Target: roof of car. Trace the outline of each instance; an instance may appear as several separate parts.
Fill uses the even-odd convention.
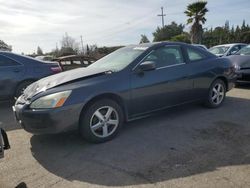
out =
[[[149,48],[155,46],[170,45],[189,45],[189,44],[181,42],[177,42],[165,41],[161,41],[163,42],[159,42],[145,43],[139,44],[135,45],[137,44],[128,45],[127,47],[142,47]]]

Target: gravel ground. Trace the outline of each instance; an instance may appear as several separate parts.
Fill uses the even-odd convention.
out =
[[[0,160],[0,187],[13,187],[23,181],[30,187],[100,187],[104,186],[113,187],[196,187],[226,187],[250,187],[250,86],[244,86],[230,91],[224,105],[218,109],[208,109],[196,104],[187,105],[168,110],[151,117],[125,124],[121,134],[115,139],[107,143],[95,145],[84,142],[75,131],[56,135],[46,135],[34,136],[24,131],[14,122],[9,102],[0,103],[0,125],[7,130],[12,149],[5,152],[5,158]]]

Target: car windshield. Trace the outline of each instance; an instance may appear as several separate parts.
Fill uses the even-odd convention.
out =
[[[102,58],[91,65],[88,67],[95,68],[102,68],[114,71],[119,71],[123,69],[127,66],[143,53],[147,48],[148,47],[124,47]]]
[[[250,45],[249,45],[245,47],[241,49],[241,50],[236,53],[238,55],[250,55]]]
[[[223,54],[230,48],[227,46],[220,46],[216,47],[213,47],[209,49],[210,52],[214,54]]]

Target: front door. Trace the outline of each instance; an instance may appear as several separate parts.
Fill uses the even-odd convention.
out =
[[[156,64],[156,70],[146,71],[139,74],[134,71],[131,77],[131,85],[132,89],[131,94],[131,107],[130,112],[135,116],[163,108],[180,104],[189,101],[191,98],[190,94],[193,87],[193,82],[189,79],[189,75],[192,70],[190,70],[188,64],[186,64],[183,57],[182,50],[180,46],[173,45],[173,46],[167,45],[169,46],[161,47],[149,53],[149,55],[141,62],[150,61],[154,61]]]

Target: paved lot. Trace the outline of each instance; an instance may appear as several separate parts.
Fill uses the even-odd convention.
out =
[[[147,187],[226,187],[250,187],[250,86],[246,86],[230,91],[223,107],[216,109],[207,109],[197,104],[188,105],[165,111],[155,116],[126,124],[121,134],[114,140],[107,143],[97,145],[89,144],[81,140],[77,133],[73,132],[56,135],[34,136],[24,131],[14,123],[9,103],[0,103],[0,123],[7,129],[12,148],[6,152],[5,158],[0,161],[0,185],[12,187],[23,181],[30,187],[91,187],[108,186]]]

